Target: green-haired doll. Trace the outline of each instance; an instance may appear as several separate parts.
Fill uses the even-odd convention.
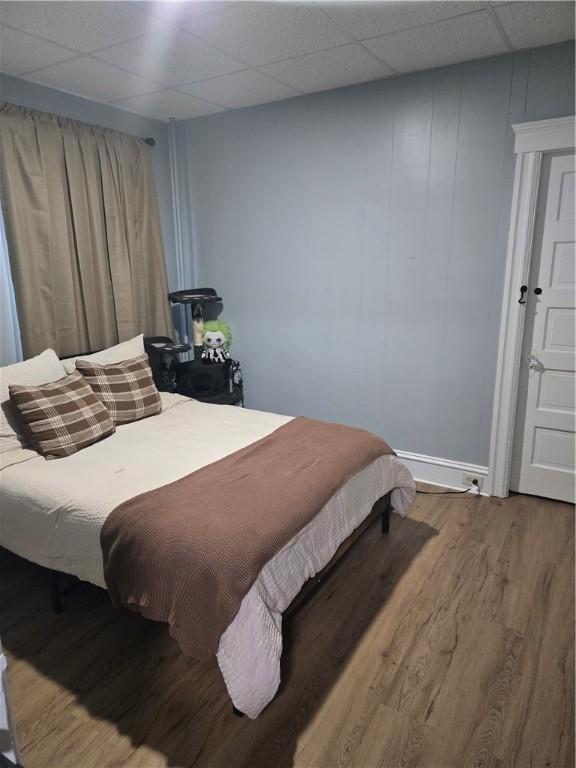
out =
[[[207,363],[222,363],[229,358],[229,351],[232,341],[232,335],[230,327],[227,323],[217,320],[206,322],[204,326],[203,349],[201,355],[201,359]]]

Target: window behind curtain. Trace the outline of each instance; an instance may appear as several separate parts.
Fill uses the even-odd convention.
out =
[[[2,212],[0,207],[0,365],[4,366],[22,360],[22,352],[19,327],[13,286]]]

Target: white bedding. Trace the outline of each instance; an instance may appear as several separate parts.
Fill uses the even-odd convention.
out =
[[[136,495],[171,482],[252,443],[288,422],[291,417],[227,406],[205,404],[184,397],[162,393],[163,412],[157,416],[119,427],[114,435],[70,457],[49,461],[27,450],[13,456],[0,473],[0,545],[40,565],[71,574],[102,587],[104,583],[100,530],[106,517],[119,504]],[[234,619],[221,637],[217,658],[234,705],[251,717],[257,717],[274,696],[280,682],[281,632],[282,614],[307,580],[329,561],[340,544],[368,515],[375,501],[392,489],[393,510],[404,515],[414,496],[414,484],[408,469],[394,456],[381,457],[355,476],[327,503],[318,516],[265,565]]]

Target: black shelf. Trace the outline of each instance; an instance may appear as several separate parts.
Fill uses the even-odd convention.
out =
[[[227,394],[220,394],[209,396],[185,395],[199,401],[213,404],[234,405],[234,406],[243,404],[243,398],[242,394],[234,393]]]
[[[177,382],[176,393],[207,403],[237,405],[243,405],[243,388],[242,384],[234,386],[230,392],[230,363],[212,363],[208,364],[197,360],[178,364],[176,378]]]

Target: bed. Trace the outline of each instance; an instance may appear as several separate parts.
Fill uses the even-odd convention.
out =
[[[291,421],[291,417],[228,406],[205,404],[179,395],[162,393],[162,413],[119,427],[112,436],[66,458],[48,462],[31,450],[21,449],[7,456],[1,473],[0,546],[53,571],[66,573],[105,588],[100,533],[110,512],[129,499],[172,482],[255,443]],[[376,502],[389,493],[394,512],[405,514],[415,495],[414,482],[408,470],[396,456],[387,455],[380,457],[352,477],[329,501],[320,512],[265,564],[241,603],[239,611],[220,638],[217,660],[235,709],[255,719],[275,696],[280,682],[280,662],[282,651],[282,616],[307,581],[327,567],[337,551],[370,514]]]

